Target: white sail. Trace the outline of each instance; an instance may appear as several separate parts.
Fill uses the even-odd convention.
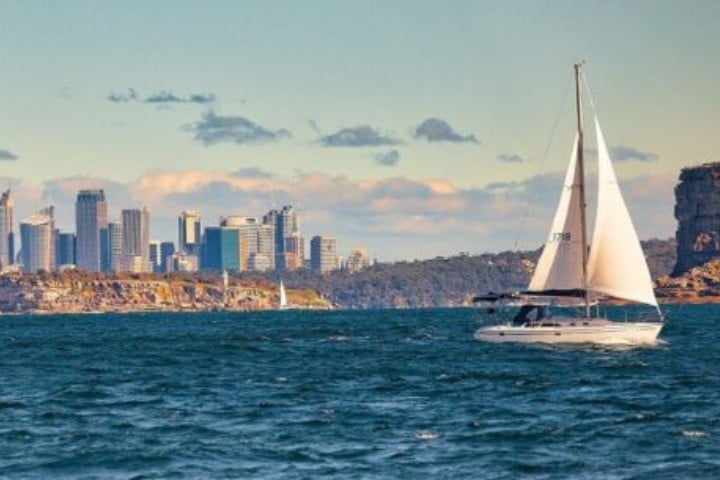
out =
[[[595,121],[597,139],[598,161],[598,201],[596,221],[591,243],[588,265],[588,288],[593,291],[615,297],[657,306],[657,301],[654,294],[652,281],[640,243],[626,206],[623,200],[599,123],[596,116]]]
[[[287,307],[287,301],[285,288],[282,280],[281,279],[279,288],[280,292],[280,302],[279,306],[281,309]]]
[[[583,252],[580,190],[582,183],[581,173],[577,159],[578,139],[576,135],[571,158],[566,174],[562,191],[550,232],[535,270],[528,289],[534,291],[561,289],[577,289],[584,288],[583,279]]]

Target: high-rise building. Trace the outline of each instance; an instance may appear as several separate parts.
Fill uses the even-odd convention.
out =
[[[103,189],[95,189],[93,190],[80,190],[77,195],[76,208],[76,262],[78,269],[86,271],[97,272],[101,270],[101,249],[100,230],[107,227],[107,205]]]
[[[153,272],[160,272],[161,257],[160,246],[161,243],[160,240],[151,240],[149,244],[149,254],[150,270]]]
[[[272,225],[264,224],[258,225],[257,232],[257,254],[267,258],[267,269],[271,270],[275,268],[275,240],[274,236],[275,232]],[[257,269],[252,267],[251,265],[247,265],[250,270]]]
[[[239,264],[238,271],[244,271],[248,270],[248,260],[250,256],[258,253],[259,247],[259,229],[261,225],[257,218],[237,215],[221,218],[220,227],[233,228],[238,229],[240,238]]]
[[[43,210],[30,216],[21,222],[20,226],[22,247],[22,255],[23,271],[26,273],[35,273],[40,270],[51,271],[55,270],[54,249],[54,224],[53,217],[49,214],[53,211],[50,209],[43,209]]]
[[[123,257],[123,232],[122,223],[116,222],[109,222],[106,228],[101,229],[101,253],[102,257],[101,266],[103,272],[116,272],[124,270],[122,261]]]
[[[175,247],[174,242],[170,241],[165,241],[160,243],[160,269],[159,271],[164,273],[169,271],[168,264],[169,260],[175,252]]]
[[[149,246],[150,242],[149,235],[149,211],[144,207],[141,209],[122,209],[122,249],[123,263],[122,270],[138,273],[143,273],[152,271],[149,257],[150,250]]]
[[[215,271],[232,270],[239,271],[243,248],[242,241],[242,236],[238,227],[220,227],[206,227],[204,231],[203,244],[201,263],[201,269]]]
[[[178,218],[178,251],[185,254],[198,255],[200,251],[200,246],[202,238],[202,234],[201,219],[197,211],[188,210],[190,211],[183,211]]]
[[[323,236],[314,236],[311,240],[311,268],[316,271],[322,273],[326,273],[337,269],[338,264],[337,253],[337,243],[335,237]]]
[[[56,229],[55,238],[55,262],[57,269],[64,266],[75,265],[76,238],[74,233],[63,233]]]
[[[274,226],[275,236],[275,269],[280,271],[284,270],[289,267],[286,265],[287,239],[299,233],[299,225],[297,213],[292,205],[284,205],[280,210],[274,209],[270,210],[263,218],[263,224]]]
[[[284,255],[286,269],[291,270],[296,270],[304,267],[304,258],[305,252],[304,241],[304,237],[297,232],[296,232],[285,238],[285,243],[286,251]]]
[[[13,264],[15,255],[14,248],[13,214],[14,207],[14,203],[10,195],[10,189],[5,191],[0,198],[0,271],[9,265]]]

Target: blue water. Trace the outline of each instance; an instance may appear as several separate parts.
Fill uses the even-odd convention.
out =
[[[469,309],[405,311],[227,314],[172,314],[0,317],[0,478],[350,478],[539,478],[628,478],[637,479],[720,478],[720,306],[686,306],[670,308],[670,322],[663,332],[664,346],[622,351],[582,347],[568,348],[484,344],[473,339],[479,314]]]

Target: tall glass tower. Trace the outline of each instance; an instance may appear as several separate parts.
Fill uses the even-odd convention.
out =
[[[76,257],[78,269],[90,272],[99,272],[101,268],[101,249],[100,230],[107,227],[107,205],[103,189],[93,189],[91,190],[80,190],[77,195],[76,208]]]
[[[150,263],[149,211],[144,207],[141,209],[126,209],[122,210],[122,233],[123,237],[122,246],[123,258],[126,263],[124,270],[140,273],[147,272],[153,272]]]
[[[14,263],[14,243],[13,220],[13,213],[14,203],[10,196],[10,189],[6,190],[0,198],[0,271],[6,266]]]
[[[201,219],[198,212],[190,210],[191,211],[183,211],[178,218],[178,252],[191,255],[199,255],[200,251],[201,237],[202,233],[201,228]]]

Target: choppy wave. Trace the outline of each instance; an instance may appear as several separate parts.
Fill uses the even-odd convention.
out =
[[[661,335],[664,342],[658,347],[626,350],[485,344],[472,339],[479,322],[473,310],[278,313],[0,317],[0,478],[508,478],[714,478],[720,471],[720,360],[718,324],[720,306],[695,306],[678,309]]]

